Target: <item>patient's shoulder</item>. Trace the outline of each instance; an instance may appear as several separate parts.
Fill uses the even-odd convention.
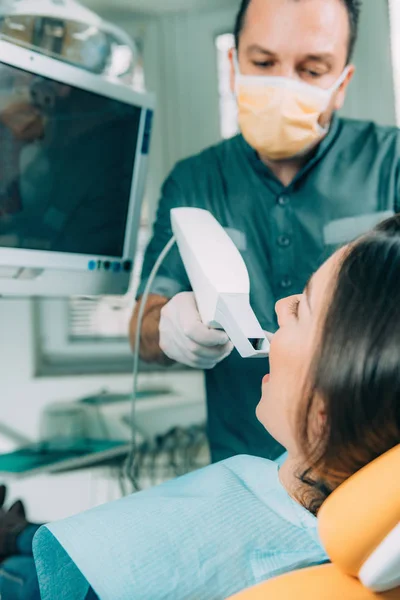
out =
[[[279,467],[277,463],[273,461],[264,458],[247,455],[238,455],[225,460],[221,464],[228,469],[244,482],[247,484],[250,489],[259,489],[261,482],[264,495],[269,490],[274,491],[277,487],[281,488],[282,486],[280,482],[278,473]]]
[[[237,455],[224,460],[222,463],[231,468],[240,469],[244,468],[259,469],[265,469],[274,471],[278,471],[278,466],[276,462],[271,460],[255,456],[247,455],[243,454],[241,455]]]

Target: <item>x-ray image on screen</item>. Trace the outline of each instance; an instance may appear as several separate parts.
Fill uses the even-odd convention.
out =
[[[122,257],[123,247],[141,113],[140,108],[54,81],[5,64],[0,64],[0,247]]]

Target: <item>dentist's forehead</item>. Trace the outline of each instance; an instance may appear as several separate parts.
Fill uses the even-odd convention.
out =
[[[340,51],[347,55],[350,32],[350,25],[347,10],[342,0],[251,0],[247,11],[241,36],[241,41],[255,44],[275,53],[284,52],[290,52],[296,55],[300,53],[313,54],[330,53],[335,55]]]

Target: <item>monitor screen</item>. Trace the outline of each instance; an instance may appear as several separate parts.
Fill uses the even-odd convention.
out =
[[[0,62],[0,247],[8,248],[115,257],[123,257],[129,205],[142,108],[105,96],[47,78]]]

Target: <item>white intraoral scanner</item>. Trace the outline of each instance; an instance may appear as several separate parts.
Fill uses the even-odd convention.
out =
[[[171,209],[171,222],[174,235],[195,296],[201,319],[208,327],[225,330],[235,347],[243,358],[258,357],[268,357],[270,344],[250,305],[250,284],[248,272],[244,261],[239,251],[227,233],[209,211],[196,208],[183,207]]]

